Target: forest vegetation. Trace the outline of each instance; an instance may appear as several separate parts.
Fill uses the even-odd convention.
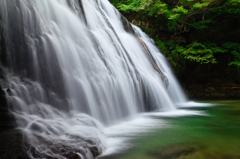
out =
[[[205,89],[202,94],[196,95],[197,96],[227,96],[231,97],[224,92],[213,95],[215,93],[209,93],[206,89],[225,87],[233,87],[238,88],[240,81],[240,0],[109,0],[130,22],[139,26],[153,39],[160,50],[167,58],[171,65],[175,73],[180,80],[185,89],[189,89],[189,87],[200,87]],[[232,95],[232,97],[238,97],[237,95]]]

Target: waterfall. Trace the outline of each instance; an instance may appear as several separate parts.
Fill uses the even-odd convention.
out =
[[[27,134],[29,142],[39,156],[30,155],[37,158],[43,156],[62,157],[61,153],[48,145],[65,145],[75,149],[83,148],[88,145],[97,147],[99,152],[104,151],[104,135],[101,130],[105,127],[128,116],[147,111],[170,111],[176,109],[174,104],[186,102],[185,96],[177,82],[166,60],[156,47],[153,41],[137,27],[132,25],[106,0],[0,0],[1,33],[1,68],[4,73],[4,80],[0,83],[6,92],[10,111],[15,117],[18,128]],[[87,153],[85,157],[91,155]]]

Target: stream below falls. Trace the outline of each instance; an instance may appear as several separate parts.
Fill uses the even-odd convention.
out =
[[[149,113],[143,114],[127,122],[120,124],[114,128],[109,128],[109,135],[115,143],[99,159],[240,159],[240,101],[238,100],[232,101],[206,101],[212,104],[202,104],[196,105],[196,103],[189,103],[185,105],[181,105],[181,109],[175,112],[169,113]]]

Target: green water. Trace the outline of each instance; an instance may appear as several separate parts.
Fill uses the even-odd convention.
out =
[[[123,159],[240,159],[240,101],[211,101],[211,103],[217,103],[215,106],[198,108],[188,108],[188,110],[200,110],[206,113],[208,115],[202,116],[169,117],[158,117],[168,123],[166,127],[157,129],[153,132],[142,135],[133,140],[133,148],[120,154],[116,154],[106,158]]]

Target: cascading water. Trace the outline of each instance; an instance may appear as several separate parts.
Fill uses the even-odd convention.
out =
[[[27,134],[30,145],[35,147],[35,156],[31,152],[32,157],[38,157],[48,156],[61,158],[65,156],[59,151],[63,145],[76,149],[87,147],[94,147],[103,152],[105,136],[101,131],[102,127],[98,120],[106,126],[127,116],[151,110],[166,111],[175,109],[174,104],[186,102],[186,98],[177,83],[163,55],[159,53],[152,40],[138,28],[129,24],[107,0],[0,0],[1,27],[1,58],[5,79],[1,84],[6,90],[10,110],[17,122],[17,126]],[[85,157],[90,158],[90,153],[85,153]]]
[[[145,43],[149,51],[155,59],[156,63],[161,70],[167,77],[170,84],[169,83],[167,91],[173,103],[176,104],[186,103],[187,101],[185,95],[177,81],[172,72],[165,57],[161,54],[155,45],[154,41],[151,39],[143,32],[138,28],[136,27],[134,27],[136,33],[138,37],[142,39]]]

